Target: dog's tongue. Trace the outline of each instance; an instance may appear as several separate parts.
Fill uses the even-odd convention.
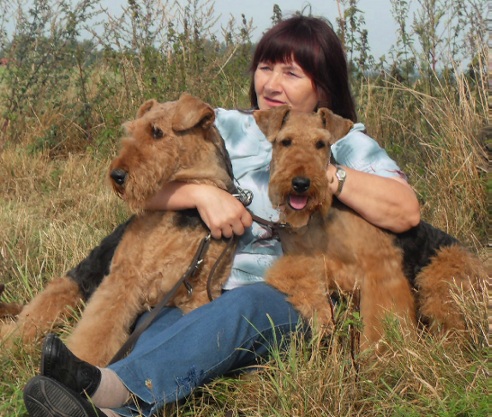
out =
[[[302,210],[307,204],[308,197],[307,196],[297,195],[291,194],[289,197],[289,204],[293,209],[298,210]]]

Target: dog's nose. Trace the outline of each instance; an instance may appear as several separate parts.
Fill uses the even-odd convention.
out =
[[[296,192],[301,193],[302,193],[308,190],[310,186],[310,179],[305,177],[303,177],[297,176],[299,177],[294,177],[292,180],[292,187]]]
[[[121,169],[116,169],[112,171],[111,170],[110,176],[116,184],[120,185],[121,186],[123,185],[125,181],[127,176],[127,172],[125,170]]]

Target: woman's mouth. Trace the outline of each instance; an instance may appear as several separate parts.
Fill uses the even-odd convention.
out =
[[[266,97],[263,98],[266,104],[270,107],[276,107],[287,104],[285,102],[270,98]]]

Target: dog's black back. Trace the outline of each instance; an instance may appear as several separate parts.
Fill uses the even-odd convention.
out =
[[[459,245],[460,243],[457,239],[441,230],[425,222],[421,221],[417,226],[403,233],[395,234],[395,244],[401,248],[403,253],[403,269],[406,276],[414,287],[415,282],[415,278],[421,270],[431,262],[431,258],[436,255],[439,249],[453,245]]]
[[[67,272],[67,276],[74,280],[78,285],[84,301],[87,301],[95,290],[100,284],[105,276],[109,274],[111,262],[117,247],[122,238],[127,227],[131,223],[133,216],[125,222],[121,224],[109,235],[104,238],[98,246],[91,250],[88,256],[84,259],[76,266]]]

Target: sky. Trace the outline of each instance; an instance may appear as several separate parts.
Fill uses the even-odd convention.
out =
[[[215,11],[221,14],[221,20],[226,23],[231,15],[239,22],[241,18],[241,13],[244,13],[247,19],[253,18],[253,24],[257,27],[252,40],[257,41],[264,30],[270,26],[273,13],[273,5],[278,3],[285,17],[310,4],[312,14],[325,17],[336,27],[336,19],[339,15],[336,0],[313,0],[309,1],[303,0],[247,0],[240,2],[232,0],[215,0]],[[388,52],[392,44],[396,43],[396,24],[391,14],[391,5],[390,0],[359,0],[358,6],[363,11],[369,38],[369,45],[373,56],[378,57]]]
[[[215,16],[220,17],[218,23],[226,26],[231,16],[239,23],[241,19],[241,14],[244,13],[248,21],[252,18],[255,29],[252,38],[253,43],[258,41],[264,31],[271,26],[271,18],[274,4],[278,4],[282,11],[284,18],[310,4],[312,14],[325,17],[336,27],[336,19],[338,15],[337,0],[245,0],[241,1],[233,0],[214,0],[214,6]],[[396,41],[396,24],[391,14],[391,0],[359,0],[358,6],[363,11],[369,38],[369,46],[372,54],[377,60],[382,54],[387,54],[390,48]],[[121,11],[121,6],[127,4],[127,0],[101,0],[101,3],[117,13]],[[186,0],[178,0],[178,3],[186,4]],[[217,32],[220,34],[220,25]]]

